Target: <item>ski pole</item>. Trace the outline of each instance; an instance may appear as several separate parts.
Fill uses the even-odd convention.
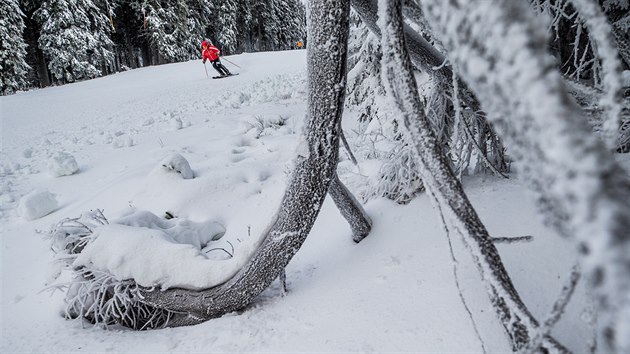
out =
[[[204,63],[204,67],[207,78],[209,78],[209,75],[208,75],[206,63],[204,61],[203,65]]]
[[[241,67],[234,63],[224,57],[221,59],[224,59],[226,61],[239,68],[241,68]]]

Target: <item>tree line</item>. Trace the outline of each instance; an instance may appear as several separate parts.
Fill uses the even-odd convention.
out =
[[[273,0],[262,2],[250,0],[5,0],[0,5],[0,33],[3,39],[0,50],[0,93],[4,95],[30,88],[69,83],[145,66],[177,62],[198,58],[202,39],[209,39],[226,54],[246,52],[293,49],[297,40],[306,40],[306,21],[304,4],[298,0]]]

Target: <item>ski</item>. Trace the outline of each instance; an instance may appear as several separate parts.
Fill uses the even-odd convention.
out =
[[[212,79],[219,79],[226,78],[232,76],[236,76],[240,74],[236,73],[235,74],[224,76],[213,76]]]

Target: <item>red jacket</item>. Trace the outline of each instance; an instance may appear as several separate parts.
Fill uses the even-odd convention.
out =
[[[217,47],[210,45],[204,48],[206,49],[202,48],[202,52],[204,62],[206,59],[212,61],[217,60],[219,57],[220,51]]]

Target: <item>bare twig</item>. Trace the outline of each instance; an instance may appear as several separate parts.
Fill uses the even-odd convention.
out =
[[[564,312],[565,309],[573,294],[581,275],[580,269],[579,265],[576,264],[572,269],[569,277],[567,281],[564,285],[558,298],[555,302],[545,321],[542,323],[537,332],[532,338],[528,345],[524,347],[521,353],[524,354],[534,354],[539,350],[545,336],[549,335],[553,327],[558,321]]]
[[[491,238],[493,243],[509,243],[524,242],[528,242],[533,241],[533,236],[529,235],[524,235],[526,236],[508,237],[493,237]]]

